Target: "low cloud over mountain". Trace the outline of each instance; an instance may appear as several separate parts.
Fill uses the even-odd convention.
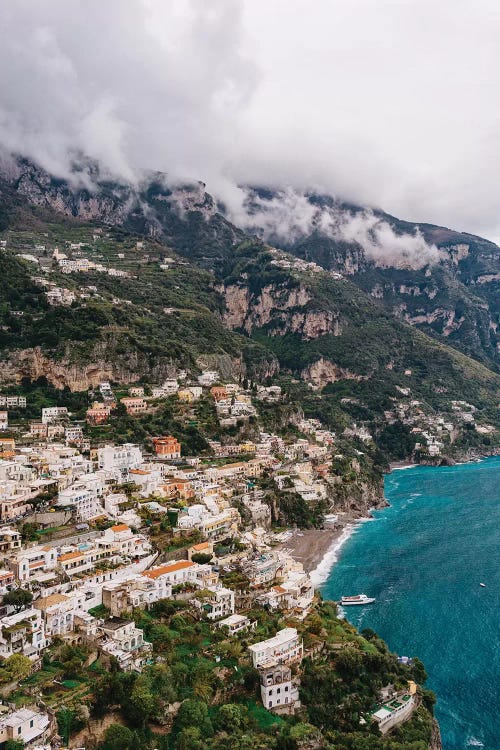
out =
[[[2,6],[0,141],[5,149],[29,156],[53,173],[68,177],[72,160],[82,154],[99,160],[110,173],[135,181],[143,168],[167,171],[172,180],[200,179],[235,212],[246,198],[236,186],[244,184],[283,186],[328,193],[359,204],[378,207],[415,221],[431,221],[494,237],[500,236],[497,206],[497,176],[500,163],[500,146],[494,124],[500,117],[500,99],[494,95],[500,81],[499,15],[492,0],[483,3],[480,12],[469,3],[444,2],[437,7],[428,0],[394,3],[387,0],[360,0],[355,7],[347,0],[318,0],[314,2],[269,0],[265,7],[249,0],[177,0],[169,4],[156,0],[64,1],[17,0]],[[395,246],[384,227],[367,226],[374,220],[368,216],[335,231],[356,232],[368,246],[379,235],[370,252],[376,253],[380,244]]]

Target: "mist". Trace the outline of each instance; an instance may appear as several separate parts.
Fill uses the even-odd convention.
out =
[[[497,202],[500,141],[495,123],[500,119],[500,46],[500,12],[491,0],[477,6],[457,0],[436,4],[423,0],[394,3],[389,0],[316,0],[269,0],[264,4],[250,0],[172,0],[72,0],[17,0],[0,7],[2,42],[0,49],[0,145],[8,151],[30,157],[54,175],[73,178],[70,165],[83,154],[99,161],[105,171],[126,181],[137,181],[145,170],[163,170],[171,180],[200,180],[237,215],[247,196],[238,185],[271,185],[300,194],[312,190],[385,211],[412,221],[437,223],[495,238],[500,236]],[[354,237],[375,257],[380,246],[399,252],[435,254],[418,235],[407,238],[403,249],[389,226],[373,225],[372,212],[326,229]],[[297,232],[311,220],[308,206],[298,200],[293,222]]]
[[[257,192],[250,189],[245,190],[244,204],[233,206],[228,215],[238,225],[261,236],[264,240],[286,246],[291,245],[314,233],[318,233],[335,241],[358,245],[364,252],[365,256],[379,266],[418,269],[438,262],[442,256],[436,246],[428,243],[417,228],[414,233],[397,233],[389,222],[368,209],[353,211],[335,202],[330,205],[322,203],[308,195],[289,188],[263,197]]]

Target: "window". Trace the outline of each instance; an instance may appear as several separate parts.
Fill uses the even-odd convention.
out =
[[[30,728],[33,728],[34,722],[34,720],[30,720]]]

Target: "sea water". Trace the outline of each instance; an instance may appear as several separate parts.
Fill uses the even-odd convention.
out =
[[[391,506],[374,513],[375,520],[361,525],[341,549],[339,560],[322,586],[324,597],[337,600],[343,595],[365,594],[376,597],[376,603],[363,607],[345,607],[345,615],[359,628],[373,628],[398,655],[417,656],[424,661],[429,677],[427,685],[437,693],[436,715],[441,727],[444,750],[462,750],[481,746],[488,750],[500,750],[500,457],[483,461],[447,467],[417,467],[394,471],[385,479],[385,495]]]

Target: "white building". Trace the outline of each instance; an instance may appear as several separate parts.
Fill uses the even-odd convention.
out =
[[[222,586],[204,588],[204,594],[203,599],[195,600],[196,604],[203,612],[206,617],[210,620],[214,620],[234,614],[234,591]]]
[[[135,608],[141,608],[146,609],[156,602],[172,596],[172,585],[161,576],[155,579],[149,578],[143,574],[137,574],[125,580],[112,581],[103,585],[102,596],[102,603],[109,609],[111,616],[119,616],[130,612]]]
[[[248,617],[238,614],[233,614],[218,622],[217,623],[217,627],[226,627],[229,635],[234,635],[240,632],[245,631],[254,627],[256,623],[251,621]]]
[[[178,392],[179,388],[178,380],[175,378],[170,378],[165,380],[162,386],[164,391],[167,396],[173,395]]]
[[[22,396],[10,396],[0,395],[0,407],[15,408],[26,408],[26,397]]]
[[[98,489],[84,482],[76,482],[68,488],[60,492],[58,497],[57,504],[72,511],[79,522],[86,522],[104,514],[104,508],[101,501],[101,494]]]
[[[119,474],[122,479],[128,479],[129,470],[140,468],[143,460],[141,449],[136,445],[127,443],[123,445],[115,446],[107,446],[98,449],[97,454],[98,468],[106,471]]]
[[[111,618],[100,625],[99,629],[106,638],[99,644],[102,652],[117,659],[121,669],[125,671],[140,670],[148,661],[151,655],[152,648],[151,644],[145,641],[143,631],[135,626],[134,622],[117,617]]]
[[[268,662],[273,661],[282,664],[302,659],[303,653],[303,645],[296,628],[283,628],[273,637],[264,641],[248,646],[252,657],[253,666],[257,668]]]
[[[201,375],[198,376],[198,381],[200,385],[206,387],[211,385],[219,379],[219,375],[218,371],[212,370],[204,370]]]
[[[279,710],[290,709],[299,705],[299,694],[298,689],[294,684],[292,680],[291,670],[288,666],[274,662],[270,662],[260,668],[261,697],[264,707],[268,710]]]
[[[55,406],[53,407],[48,407],[42,408],[41,418],[42,424],[48,424],[51,422],[68,416],[68,409],[65,407],[61,407]]]
[[[416,707],[416,702],[415,698],[417,687],[415,683],[410,681],[408,691],[393,694],[392,698],[386,702],[371,714],[372,721],[376,721],[382,734],[386,734],[391,729],[399,724],[408,720],[411,716]]]
[[[65,428],[65,440],[67,444],[72,443],[81,443],[83,440],[83,431],[81,425],[70,425]]]
[[[48,644],[48,639],[46,638],[44,622],[40,610],[31,608],[0,619],[0,656],[6,658],[15,653],[23,654],[33,660],[37,660]]]
[[[61,636],[73,631],[74,625],[75,602],[73,596],[55,593],[48,596],[41,597],[34,602],[34,607],[41,611],[45,626],[45,631],[48,636]]]
[[[10,740],[22,743],[25,748],[34,748],[34,743],[43,743],[50,738],[53,730],[51,719],[47,713],[41,712],[28,708],[21,708],[3,715],[0,717],[0,746],[3,747]]]

